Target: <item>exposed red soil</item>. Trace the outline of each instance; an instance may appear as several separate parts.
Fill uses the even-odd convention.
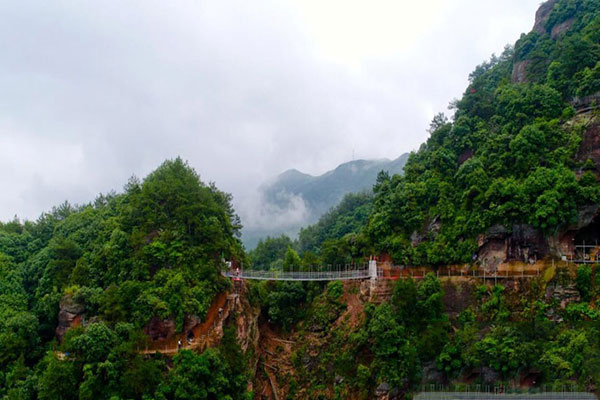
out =
[[[170,339],[162,340],[150,341],[146,349],[139,352],[143,354],[153,354],[159,352],[165,354],[173,354],[182,349],[199,349],[203,350],[209,344],[211,337],[211,332],[219,316],[219,310],[224,308],[227,300],[227,293],[219,293],[215,298],[210,306],[205,319],[202,323],[197,325],[192,329],[193,339],[189,344],[187,340],[188,332],[184,332],[174,335]],[[179,349],[178,344],[181,339],[182,346]]]

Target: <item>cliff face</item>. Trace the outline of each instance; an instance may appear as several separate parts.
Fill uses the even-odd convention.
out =
[[[257,348],[259,337],[258,319],[260,312],[260,306],[250,304],[247,294],[247,285],[243,282],[237,282],[231,292],[218,294],[213,301],[205,318],[201,319],[193,315],[186,316],[183,327],[182,332],[176,332],[176,322],[172,318],[162,319],[156,316],[151,319],[142,330],[148,336],[148,342],[145,349],[140,351],[144,354],[150,354],[159,353],[173,355],[181,348],[201,351],[209,347],[218,346],[223,336],[225,327],[233,325],[236,329],[238,341],[243,352]],[[84,319],[86,311],[85,307],[74,300],[72,296],[66,295],[61,299],[56,332],[56,337],[60,343],[69,329],[82,325],[97,319],[93,317],[88,320]],[[252,368],[256,367],[256,359],[251,359]]]
[[[545,234],[532,226],[525,224],[516,224],[512,226],[495,225],[478,238],[478,249],[477,256],[482,266],[489,272],[497,271],[499,264],[515,261],[533,263],[543,258],[550,256],[559,258],[563,256],[581,258],[583,254],[578,254],[576,246],[584,243],[595,246],[600,243],[600,205],[595,204],[580,208],[576,222],[566,226],[553,234]],[[575,171],[580,177],[586,169],[592,171],[600,182],[600,120],[592,114],[593,109],[586,112],[576,117],[577,121],[583,124],[582,138],[575,157],[576,162],[584,167]],[[599,252],[600,247],[591,250],[592,257]]]
[[[540,6],[536,13],[534,25],[532,30],[541,34],[546,33],[546,25],[550,16],[551,11],[558,2],[558,0],[548,0],[540,5]]]
[[[532,31],[542,35],[548,35],[555,40],[562,36],[572,28],[575,21],[574,17],[553,26],[550,31],[547,29],[547,25],[550,15],[558,1],[559,0],[550,0],[541,4],[541,5],[536,13],[534,25]],[[514,61],[512,75],[512,83],[526,83],[529,81],[527,71],[532,64],[532,60],[528,59]]]
[[[247,287],[245,282],[235,282],[233,290],[228,293],[221,293],[214,299],[207,313],[206,317],[202,320],[195,316],[187,316],[181,333],[177,333],[175,329],[175,322],[171,319],[162,320],[158,318],[154,318],[144,327],[144,331],[148,336],[150,340],[144,353],[149,354],[160,352],[164,354],[175,354],[180,348],[179,343],[181,339],[181,348],[201,351],[207,348],[218,346],[223,336],[225,327],[232,326],[236,328],[238,341],[243,352],[256,347],[259,338],[258,319],[260,312],[260,308],[250,303],[247,294]],[[250,361],[255,364],[255,359]]]
[[[547,34],[546,26],[552,10],[559,0],[550,0],[541,4],[535,15],[535,21],[532,30],[542,35]],[[512,73],[512,82],[517,83],[525,83],[528,81],[527,76],[527,70],[531,64],[531,60],[520,60],[514,62]],[[551,35],[554,39],[560,34],[564,32],[571,27],[566,25],[561,28],[555,26],[556,32],[553,28]]]

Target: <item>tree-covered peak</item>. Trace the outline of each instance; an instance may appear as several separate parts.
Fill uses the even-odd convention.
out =
[[[600,190],[593,172],[583,173],[583,161],[576,158],[590,119],[576,117],[576,98],[600,92],[600,80],[596,79],[596,69],[600,70],[600,37],[597,32],[600,21],[600,7],[597,1],[560,0],[544,4],[545,11],[537,17],[547,19],[545,32],[535,30],[521,37],[514,47],[508,45],[503,53],[478,66],[469,77],[469,85],[461,99],[452,103],[453,118],[450,122],[439,116],[432,122],[429,139],[408,160],[403,177],[384,179],[375,186],[374,208],[365,231],[378,251],[391,254],[397,262],[423,264],[446,264],[471,261],[478,250],[477,236],[496,224],[504,225],[509,231],[514,224],[526,224],[547,237],[559,236],[575,222],[581,208],[598,203]],[[558,33],[555,27],[569,21]]]

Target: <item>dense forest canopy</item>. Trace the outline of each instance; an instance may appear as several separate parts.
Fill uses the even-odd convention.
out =
[[[178,158],[165,162],[142,181],[132,177],[122,194],[101,195],[91,204],[75,206],[65,203],[33,222],[16,220],[0,225],[0,361],[0,395],[12,398],[30,398],[39,390],[38,398],[107,398],[114,394],[129,398],[151,393],[163,379],[164,360],[144,361],[132,351],[133,345],[144,340],[140,330],[154,316],[173,319],[181,331],[185,315],[204,316],[214,296],[230,286],[220,274],[224,258],[243,260],[244,255],[239,236],[241,225],[231,206],[231,196],[218,190],[213,184],[205,184],[188,164]],[[77,362],[63,363],[46,351],[57,345],[54,341],[60,302],[65,295],[84,307],[88,319],[97,321],[83,329],[70,329],[61,349],[77,355]],[[177,368],[190,368],[185,363],[207,364],[206,378],[229,373],[218,351],[201,355],[185,354],[175,360]],[[167,398],[175,398],[174,389],[168,389],[169,377],[159,391]],[[235,386],[217,389],[225,393],[241,389]],[[121,382],[110,377],[115,374],[123,376]],[[186,374],[176,375],[175,380],[186,379]],[[211,364],[219,365],[219,370],[213,371]]]

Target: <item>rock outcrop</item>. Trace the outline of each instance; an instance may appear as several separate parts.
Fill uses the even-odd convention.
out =
[[[85,307],[74,300],[72,296],[66,295],[60,300],[58,319],[58,324],[55,332],[59,343],[63,340],[65,333],[72,327],[81,326],[83,319],[83,315],[85,311]]]
[[[167,341],[174,337],[175,333],[175,321],[171,319],[162,319],[155,315],[145,327],[144,332],[151,340],[156,341],[160,340]]]
[[[490,228],[486,234],[482,235],[478,238],[478,258],[482,267],[488,272],[492,272],[497,271],[499,264],[509,261],[520,261],[530,263],[534,263],[538,260],[548,255],[550,247],[548,241],[541,232],[529,225],[525,224],[514,224],[509,231],[506,227],[500,225],[496,225]]]
[[[550,34],[552,39],[556,39],[564,34],[571,29],[574,23],[574,19],[570,19],[561,23],[554,25],[549,33],[547,29],[548,20],[555,5],[557,4],[558,0],[548,0],[540,5],[536,13],[534,25],[532,31],[544,35]],[[513,83],[528,83],[527,71],[531,63],[531,60],[518,60],[514,62],[513,66],[511,79]]]
[[[418,232],[419,231],[414,231],[410,236],[412,246],[416,246],[424,241],[428,239],[435,238],[439,234],[441,227],[441,220],[439,215],[436,215],[428,222],[422,231]]]
[[[511,79],[513,83],[527,83],[527,69],[532,62],[529,60],[521,60],[523,61],[518,61],[513,64],[513,67]]]
[[[592,119],[585,130],[576,155],[576,162],[585,163],[588,159],[592,161],[594,166],[594,172],[600,173],[600,120],[596,119]],[[600,96],[598,96],[598,104],[600,104]]]
[[[535,20],[533,28],[533,31],[537,32],[541,34],[547,33],[546,29],[546,25],[552,10],[559,0],[548,0],[540,5],[537,11],[535,16]]]
[[[488,272],[495,272],[500,264],[513,261],[532,263],[548,256],[558,257],[576,255],[576,246],[585,243],[590,244],[600,242],[600,204],[583,207],[578,210],[578,217],[575,223],[563,227],[553,235],[545,235],[540,231],[527,224],[516,224],[510,227],[499,225],[492,226],[487,232],[478,237],[478,249],[477,256],[481,266]],[[585,171],[592,170],[600,183],[600,120],[590,114],[576,116],[575,121],[585,126],[581,142],[575,156],[575,160],[580,167],[575,171],[580,177]],[[598,253],[599,249],[595,249],[592,254]]]
[[[217,294],[205,316],[202,320],[195,316],[186,316],[182,332],[177,332],[175,321],[171,319],[162,319],[155,317],[144,327],[144,331],[148,336],[150,340],[144,354],[152,354],[158,352],[165,354],[174,354],[180,349],[179,339],[182,343],[181,348],[201,351],[209,347],[217,346],[223,337],[225,327],[233,325],[236,329],[239,342],[243,351],[256,346],[259,338],[258,319],[260,308],[251,304],[248,299],[246,286],[244,282],[236,282],[233,292]]]
[[[235,317],[235,324],[237,328],[237,336],[241,347],[244,352],[249,348],[257,348],[260,336],[259,329],[258,320],[260,313],[260,307],[257,305],[252,305],[248,299],[247,290],[247,284],[242,282],[237,282],[237,291],[233,309]]]
[[[571,29],[575,21],[574,19],[570,19],[558,24],[556,24],[552,29],[550,34],[552,39],[556,39],[564,34],[569,30]]]

